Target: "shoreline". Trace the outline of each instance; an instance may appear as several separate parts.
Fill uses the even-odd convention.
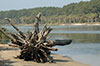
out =
[[[72,60],[71,58],[62,56],[63,55],[51,54],[52,57],[53,55],[54,61],[53,63],[47,63],[49,62],[45,63],[38,63],[31,61],[25,61],[21,59],[17,59],[13,58],[17,56],[18,55],[19,55],[20,50],[16,49],[14,49],[11,47],[10,47],[6,44],[0,44],[0,49],[1,47],[0,52],[0,64],[3,66],[7,65],[8,66],[34,66],[32,65],[39,66],[48,66],[46,65],[51,66],[91,66],[89,65],[78,62]]]
[[[82,26],[80,25],[92,26],[98,26],[99,25],[100,27],[100,23],[74,23],[72,24],[61,24],[61,26],[71,25]]]
[[[83,25],[88,26],[100,26],[100,23],[99,22],[95,22],[93,23],[71,23],[67,24],[69,23],[64,24],[60,24],[56,23],[52,24],[51,23],[47,23],[48,26],[82,26],[80,25],[85,26]],[[33,26],[35,24],[18,24],[15,26]],[[4,24],[6,25],[2,25],[5,26],[9,26],[9,24]],[[40,24],[43,25],[45,24]]]

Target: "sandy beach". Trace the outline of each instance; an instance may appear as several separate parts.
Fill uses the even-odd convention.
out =
[[[32,65],[37,66],[48,66],[46,65],[51,66],[89,66],[91,65],[84,64],[74,61],[69,57],[65,57],[60,55],[53,54],[50,56],[53,56],[54,60],[54,62],[52,63],[38,63],[31,61],[26,61],[19,59],[13,58],[16,57],[18,55],[19,55],[20,50],[16,49],[18,48],[15,49],[11,47],[7,46],[9,45],[4,44],[0,44],[0,66],[34,66]]]
[[[60,26],[65,26],[70,25],[68,26],[73,25],[77,25],[75,26],[83,25],[92,26],[96,26],[100,25],[100,23],[98,22],[94,22],[96,23],[77,23],[65,24],[60,24]]]

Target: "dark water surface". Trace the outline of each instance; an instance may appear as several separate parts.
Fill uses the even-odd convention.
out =
[[[73,60],[84,63],[84,64],[88,64],[92,66],[100,66],[100,26],[52,26],[53,30],[49,36],[52,38],[50,39],[71,39],[73,40],[72,44],[66,46],[60,47],[62,46],[55,46],[60,49],[59,50],[58,52],[54,52],[52,53],[62,54],[62,55],[71,57]],[[27,28],[31,30],[31,31],[33,30],[32,26],[18,26],[21,30],[25,32],[27,29]],[[12,31],[16,31],[10,26],[3,26]]]

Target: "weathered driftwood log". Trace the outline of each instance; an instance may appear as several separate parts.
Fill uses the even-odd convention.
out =
[[[28,30],[26,34],[25,34],[18,28],[14,25],[12,20],[7,18],[6,19],[15,30],[16,28],[16,30],[18,33],[19,34],[11,33],[8,34],[6,33],[4,28],[1,28],[0,31],[4,34],[10,39],[11,39],[11,40],[13,44],[11,44],[8,46],[19,47],[21,49],[20,56],[19,54],[18,58],[23,59],[27,61],[32,60],[39,63],[41,62],[45,63],[43,62],[53,62],[53,60],[51,56],[50,55],[51,51],[56,51],[59,49],[55,48],[52,47],[57,45],[60,46],[68,45],[73,41],[71,40],[48,40],[48,39],[47,37],[50,32],[51,32],[52,28],[46,26],[46,23],[44,26],[40,31],[39,28],[39,23],[41,20],[40,21],[41,16],[40,12],[36,17],[36,19],[34,25],[34,30],[32,32]],[[13,45],[14,44],[16,45]]]
[[[50,40],[46,43],[44,43],[45,45],[50,47],[57,46],[61,46],[68,45],[73,41],[71,40],[66,39],[64,40]]]

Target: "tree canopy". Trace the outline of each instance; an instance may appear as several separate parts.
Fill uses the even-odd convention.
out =
[[[56,22],[54,23],[59,22],[57,23],[61,22],[66,23],[72,22],[70,23],[77,22],[81,22],[79,21],[84,22],[94,22],[98,21],[99,22],[100,20],[98,19],[100,17],[98,16],[100,13],[100,1],[98,0],[92,0],[90,1],[82,1],[78,3],[73,3],[66,5],[65,4],[62,8],[58,7],[45,7],[33,8],[29,9],[15,10],[4,11],[0,11],[0,24],[5,24],[6,22],[2,20],[5,18],[10,18],[14,19],[16,24],[24,23],[28,23],[29,24],[33,22],[35,20],[33,19],[34,15],[35,15],[40,12],[41,12],[44,17],[42,18],[43,20],[41,21],[53,23]],[[98,18],[96,18],[97,16]]]

